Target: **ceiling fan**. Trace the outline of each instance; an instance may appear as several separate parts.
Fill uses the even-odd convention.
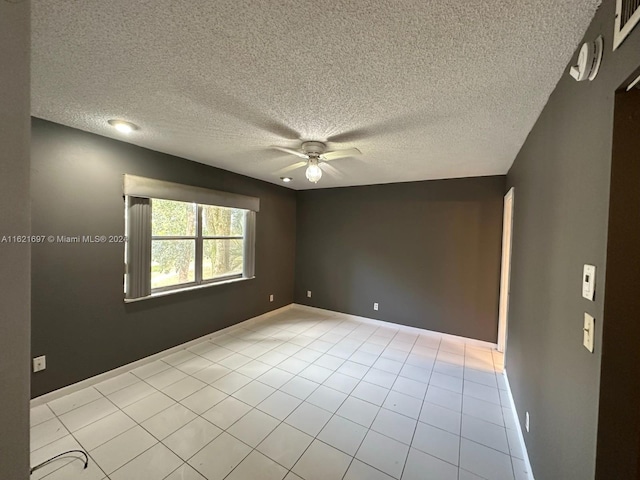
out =
[[[279,173],[285,173],[307,165],[306,176],[310,182],[317,183],[321,178],[323,169],[334,173],[338,173],[334,168],[325,162],[361,154],[360,150],[356,148],[338,150],[326,152],[326,143],[315,141],[307,141],[302,143],[300,150],[277,146],[270,147],[306,159],[285,168]]]

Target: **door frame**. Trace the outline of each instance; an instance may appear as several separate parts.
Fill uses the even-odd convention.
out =
[[[501,269],[500,292],[497,347],[498,351],[505,353],[508,334],[508,322],[511,268],[511,264],[513,237],[514,197],[514,187],[511,188],[504,197],[503,220],[502,250]]]

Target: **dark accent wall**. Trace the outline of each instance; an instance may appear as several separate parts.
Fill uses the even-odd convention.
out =
[[[503,198],[505,191],[505,176],[444,180],[302,191],[298,191],[295,301],[298,303],[496,343],[498,310]],[[374,311],[373,302],[379,303],[379,311]],[[312,298],[307,297],[307,290],[312,291]]]
[[[29,341],[30,325],[30,245],[26,243],[17,243],[2,241],[0,245],[0,430],[0,479],[23,480],[29,479],[29,429],[30,349]],[[30,57],[30,2],[8,2],[0,0],[0,122],[0,238],[30,234],[29,165]]]
[[[122,177],[125,173],[259,197],[262,207],[257,216],[256,254],[256,279],[206,288],[128,304],[123,303],[123,244],[42,243],[32,247],[32,355],[47,355],[47,369],[32,376],[32,394],[37,396],[101,373],[291,303],[293,299],[296,205],[295,191],[208,166],[34,118],[32,125],[32,231],[40,235],[124,235]],[[269,303],[269,294],[275,294],[275,302]]]
[[[604,0],[584,37],[591,41],[601,34],[605,42],[603,63],[598,77],[592,82],[577,83],[565,72],[528,137],[508,174],[507,187],[515,186],[515,202],[510,307],[506,367],[517,409],[523,422],[526,411],[530,412],[530,432],[523,431],[536,480],[585,480],[594,478],[602,345],[603,311],[609,189],[612,143],[614,92],[640,63],[640,29],[636,29],[617,51],[612,51],[615,0]],[[582,268],[585,263],[597,266],[595,303],[581,297]],[[582,345],[584,311],[594,316],[596,325],[595,352],[590,354]],[[628,477],[604,475],[603,479]]]
[[[638,290],[640,277],[640,89],[616,94],[607,250],[607,263],[603,337],[596,472],[597,478],[604,479],[614,478],[639,479],[638,463],[640,459],[640,323],[637,316],[640,311],[640,297]]]

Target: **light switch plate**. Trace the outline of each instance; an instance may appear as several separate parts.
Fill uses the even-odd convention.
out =
[[[595,321],[592,316],[585,312],[584,315],[583,338],[583,344],[587,350],[593,353],[594,349],[594,345],[595,327],[594,323]]]
[[[582,296],[588,300],[593,301],[595,296],[595,289],[596,267],[592,265],[585,264],[583,270],[583,277]]]

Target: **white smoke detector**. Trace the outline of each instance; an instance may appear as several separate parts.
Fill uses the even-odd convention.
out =
[[[601,35],[592,42],[585,42],[582,46],[578,58],[578,64],[570,67],[570,75],[577,81],[594,80],[597,75],[601,64],[603,52],[603,39]]]

